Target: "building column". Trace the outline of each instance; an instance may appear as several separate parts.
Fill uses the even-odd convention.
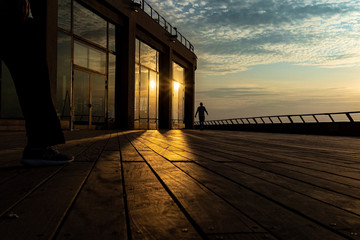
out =
[[[185,122],[185,128],[189,129],[193,129],[194,125],[194,114],[195,94],[195,70],[193,66],[192,68],[188,69],[185,70],[185,114],[184,118]]]
[[[134,129],[134,101],[135,81],[134,83],[135,75],[135,38],[136,24],[132,15],[128,20],[129,22],[122,27],[118,26],[116,32],[116,49],[119,54],[117,55],[116,72],[116,93],[115,102],[116,100],[115,109],[116,127],[122,129]]]
[[[165,53],[159,52],[159,68],[160,72],[159,91],[159,129],[171,129],[172,125],[171,123],[172,105],[172,49],[168,47],[168,51]]]

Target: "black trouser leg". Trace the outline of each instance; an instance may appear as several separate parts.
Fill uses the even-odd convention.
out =
[[[28,142],[28,146],[49,146],[65,142],[58,117],[51,98],[49,76],[45,54],[45,47],[42,40],[38,26],[29,20],[26,24],[21,25],[16,29],[13,28],[1,36],[0,45],[0,57],[5,63],[9,69],[14,81],[20,104],[25,119]]]

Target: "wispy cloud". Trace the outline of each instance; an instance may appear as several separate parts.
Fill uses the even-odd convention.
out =
[[[147,1],[156,8],[186,36],[195,46],[196,52],[199,57],[199,73],[223,74],[244,71],[253,65],[276,63],[287,63],[331,68],[360,66],[360,2],[356,0],[286,0],[280,1],[258,0],[225,0],[221,1],[215,0],[172,0],[159,2],[154,0]]]
[[[244,87],[240,88],[218,88],[206,91],[201,91],[197,93],[202,94],[208,97],[215,98],[236,98],[247,97],[258,96],[262,96],[279,95],[276,93],[274,93],[267,89],[259,87]]]

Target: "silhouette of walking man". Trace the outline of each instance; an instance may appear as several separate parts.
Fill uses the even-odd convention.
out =
[[[203,126],[205,119],[205,111],[208,116],[208,113],[205,107],[202,102],[200,102],[200,106],[198,107],[196,112],[195,115],[195,119],[198,113],[199,114],[200,128],[202,131],[204,127]]]
[[[27,138],[27,144],[24,150],[21,162],[25,165],[33,166],[56,165],[64,164],[74,160],[74,156],[63,154],[54,149],[52,146],[65,143],[64,137],[56,111],[53,104],[51,96],[49,76],[46,59],[46,52],[44,38],[44,34],[41,30],[42,26],[38,23],[42,16],[40,9],[45,2],[37,0],[0,0],[0,28],[1,32],[0,43],[0,58],[8,67],[14,82],[25,122]],[[30,2],[34,4],[30,8]]]

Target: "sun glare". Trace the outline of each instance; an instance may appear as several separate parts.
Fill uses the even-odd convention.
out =
[[[152,89],[156,87],[156,82],[153,80],[150,81],[150,86]]]
[[[174,90],[178,91],[177,90],[179,89],[180,85],[180,83],[175,81],[174,82]]]

